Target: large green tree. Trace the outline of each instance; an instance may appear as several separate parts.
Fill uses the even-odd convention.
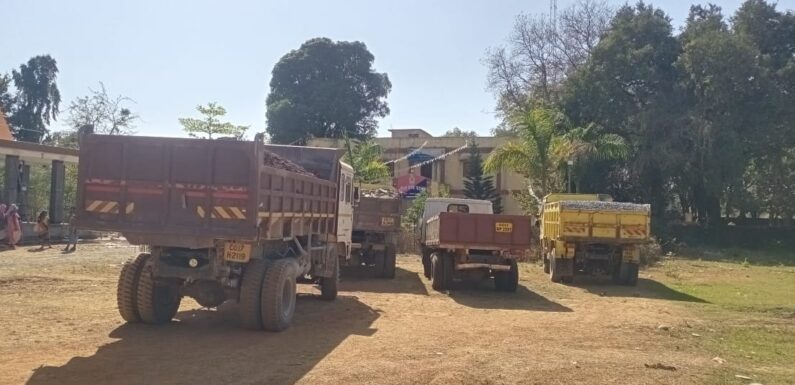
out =
[[[270,83],[270,93],[267,98],[267,131],[273,143],[292,144],[304,144],[307,139],[315,137],[336,138],[350,137],[356,139],[372,137],[377,129],[377,119],[389,114],[386,98],[391,89],[391,84],[386,74],[376,72],[373,68],[374,57],[362,42],[333,41],[327,38],[316,38],[303,43],[299,48],[288,53],[274,66]]]
[[[478,144],[473,140],[469,145],[469,157],[466,162],[466,166],[464,178],[464,194],[466,198],[474,199],[487,200],[491,201],[495,213],[502,213],[502,204],[501,197],[494,184],[494,180],[492,176],[484,174],[483,165],[483,161]]]
[[[229,122],[222,122],[221,120],[226,114],[226,109],[214,102],[210,102],[205,106],[200,105],[196,107],[197,111],[204,117],[200,119],[190,118],[179,118],[179,121],[185,131],[192,137],[203,137],[209,139],[216,139],[220,136],[230,137],[241,140],[250,126],[245,126],[235,125]]]
[[[389,169],[382,159],[383,149],[378,144],[371,140],[352,140],[346,137],[345,140],[346,152],[345,161],[349,163],[354,170],[354,177],[356,182],[367,184],[376,184],[384,181],[389,175]]]
[[[19,70],[12,70],[12,78],[16,92],[12,100],[0,100],[5,104],[10,104],[10,108],[6,105],[8,117],[8,121],[17,140],[39,143],[47,135],[49,123],[57,117],[61,100],[61,95],[56,83],[58,69],[56,61],[48,55],[32,57],[27,63],[21,65]]]

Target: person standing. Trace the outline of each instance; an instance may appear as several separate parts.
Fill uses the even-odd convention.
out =
[[[21,228],[20,217],[18,213],[18,206],[15,204],[11,204],[8,210],[5,214],[6,220],[6,231],[8,243],[12,249],[16,249],[16,245],[22,237],[22,232]]]
[[[49,225],[49,219],[47,211],[42,211],[39,215],[37,220],[36,229],[41,243],[40,250],[44,250],[46,244],[48,248],[52,248],[50,240]]]
[[[78,231],[76,225],[76,215],[75,208],[71,206],[69,213],[69,224],[67,232],[67,242],[66,246],[63,251],[66,252],[70,252],[70,244],[71,246],[71,252],[76,251],[76,247],[78,239]]]

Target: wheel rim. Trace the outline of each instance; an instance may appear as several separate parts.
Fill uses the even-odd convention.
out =
[[[292,287],[290,279],[285,279],[283,283],[281,303],[282,314],[283,318],[288,318],[292,312],[292,308],[294,303],[294,296],[292,292]]]

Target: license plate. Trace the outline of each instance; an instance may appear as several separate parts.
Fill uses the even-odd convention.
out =
[[[392,217],[381,217],[381,226],[394,226],[395,222],[395,219]]]
[[[248,262],[251,256],[251,244],[231,241],[226,241],[224,248],[224,259],[228,261],[239,262]]]
[[[513,227],[512,223],[508,222],[496,222],[495,225],[495,231],[497,232],[506,233],[510,233],[513,231]]]

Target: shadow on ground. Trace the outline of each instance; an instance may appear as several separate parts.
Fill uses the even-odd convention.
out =
[[[423,283],[419,273],[414,272],[397,267],[396,270],[395,278],[389,279],[376,277],[372,268],[362,267],[345,267],[341,273],[340,290],[345,291],[379,293],[400,293],[422,295],[428,295],[427,288]]]
[[[160,326],[125,324],[111,332],[110,337],[120,339],[101,347],[90,357],[75,357],[62,366],[43,366],[35,370],[27,385],[54,384],[209,384],[213,383],[236,384],[292,384],[303,377],[319,362],[350,336],[370,336],[376,331],[370,326],[379,317],[378,313],[352,296],[341,296],[334,302],[323,302],[313,296],[299,295],[293,327],[281,333],[245,330],[240,327],[236,304],[221,306],[218,311],[200,310],[179,312],[176,322]]]
[[[550,300],[545,297],[526,288],[525,286],[519,285],[515,293],[509,293],[496,291],[490,281],[491,280],[487,280],[478,284],[463,282],[457,283],[455,288],[449,291],[449,296],[458,303],[470,307],[482,309],[498,309],[555,312],[572,312],[570,308]]]
[[[639,278],[636,287],[617,285],[611,282],[609,278],[586,276],[577,276],[572,286],[578,287],[596,295],[611,297],[631,297],[655,299],[702,303],[709,303],[700,298],[679,291],[654,280]]]

